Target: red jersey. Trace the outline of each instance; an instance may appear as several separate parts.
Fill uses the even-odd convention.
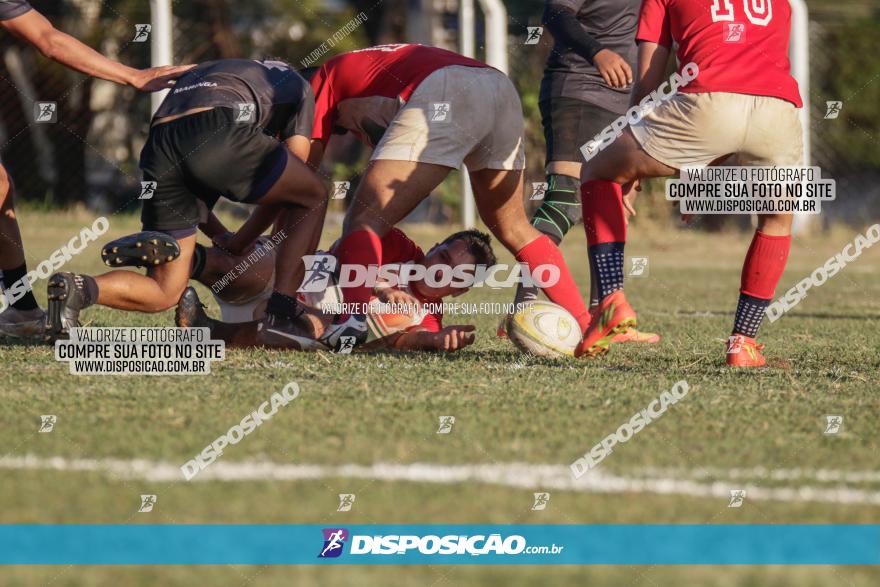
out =
[[[425,255],[421,248],[401,230],[395,227],[390,230],[381,240],[382,248],[382,264],[418,264],[424,261]],[[433,313],[426,313],[420,322],[409,329],[426,330],[432,332],[439,332],[442,328],[442,313],[439,308],[443,300],[434,300],[426,298],[410,287],[400,288],[412,295],[423,304],[431,304],[437,311]],[[335,249],[330,251],[335,254]]]
[[[674,42],[678,44],[677,56],[681,65],[693,62],[700,68],[697,77],[678,91],[687,93],[726,92],[782,98],[801,108],[802,103],[796,80],[791,76],[788,56],[791,10],[787,0],[643,0],[636,39],[660,44],[668,48]]]
[[[474,67],[490,67],[483,63],[443,49],[415,44],[398,44],[377,46],[338,55],[327,61],[312,77],[311,83],[315,98],[315,112],[312,139],[322,141],[325,145],[336,127],[356,133],[363,141],[375,146],[401,105],[407,101],[420,83],[433,72],[444,67],[455,65]]]
[[[412,241],[404,232],[397,228],[393,228],[381,239],[382,247],[382,264],[419,264],[424,261],[425,255],[421,248]],[[427,299],[412,287],[403,287],[404,291],[412,295],[423,304],[431,304],[437,311],[433,313],[426,313],[420,322],[408,330],[418,329],[433,332],[439,332],[442,328],[442,313],[439,309],[442,300]]]

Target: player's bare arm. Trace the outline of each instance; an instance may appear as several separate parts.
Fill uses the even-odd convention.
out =
[[[157,67],[141,70],[124,65],[108,58],[69,35],[55,28],[48,19],[35,10],[31,10],[20,16],[0,23],[6,30],[32,44],[46,57],[87,75],[133,87],[141,91],[152,92],[168,88],[181,75],[194,66],[190,65]]]
[[[630,105],[638,104],[643,98],[660,85],[665,78],[666,65],[669,58],[669,49],[656,43],[641,41],[638,46],[638,56],[637,73],[631,94]]]
[[[389,343],[389,347],[403,351],[426,351],[455,352],[472,344],[475,340],[474,325],[452,325],[444,328],[437,332],[416,329],[401,333]]]

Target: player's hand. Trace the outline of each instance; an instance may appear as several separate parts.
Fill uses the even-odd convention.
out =
[[[471,325],[462,325],[458,326],[451,326],[444,328],[435,334],[435,348],[440,351],[449,352],[455,352],[472,344],[475,340],[475,326]]]
[[[155,67],[138,71],[130,82],[133,87],[141,91],[148,92],[153,92],[167,89],[173,86],[175,80],[181,76],[187,71],[196,65],[165,66]]]
[[[628,219],[637,215],[634,206],[638,193],[642,190],[639,178],[627,183],[622,186],[623,194],[622,202],[624,207],[625,219],[628,223]]]
[[[412,295],[395,287],[388,286],[386,287],[377,287],[374,292],[379,301],[385,304],[393,305],[405,310],[408,315],[414,315],[420,307],[420,303],[418,299]]]
[[[608,49],[603,49],[594,55],[593,62],[606,84],[613,88],[621,89],[633,83],[633,76],[632,71],[628,63],[618,54]]]

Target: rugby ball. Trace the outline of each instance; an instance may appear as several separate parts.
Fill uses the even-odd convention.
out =
[[[574,350],[581,340],[581,333],[577,323],[573,316],[559,305],[541,300],[527,304],[524,308],[508,317],[506,330],[509,338],[521,350],[541,357],[552,358],[569,357],[574,356]]]

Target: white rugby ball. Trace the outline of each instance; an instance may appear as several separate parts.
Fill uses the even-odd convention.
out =
[[[509,338],[520,349],[538,356],[550,358],[557,358],[574,355],[574,351],[581,340],[581,334],[578,324],[572,315],[562,307],[551,302],[538,300],[527,305],[520,311],[508,317],[506,330]]]

